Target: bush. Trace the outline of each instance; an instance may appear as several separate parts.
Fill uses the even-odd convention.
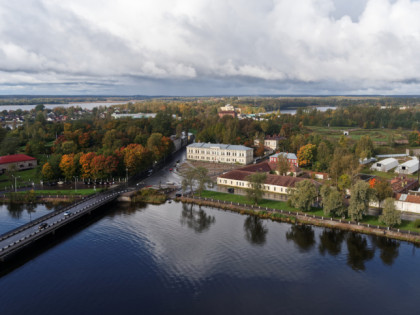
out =
[[[415,228],[420,228],[420,219],[416,219],[413,224]]]

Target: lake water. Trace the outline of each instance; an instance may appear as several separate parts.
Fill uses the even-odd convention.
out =
[[[409,243],[314,227],[279,223],[211,208],[172,203],[158,206],[130,207],[115,203],[103,209],[105,214],[82,230],[65,237],[61,242],[17,268],[0,277],[0,314],[7,314],[353,314],[357,313],[388,314],[418,314],[418,298],[420,294],[420,250]],[[18,210],[0,206],[0,233],[29,220],[29,212],[24,208]],[[39,206],[32,212],[32,217],[52,210]]]

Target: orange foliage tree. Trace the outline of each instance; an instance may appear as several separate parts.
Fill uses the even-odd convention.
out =
[[[310,166],[312,163],[314,159],[316,149],[316,145],[312,144],[309,143],[309,144],[302,146],[299,150],[297,154],[299,166]]]
[[[59,166],[63,173],[66,179],[70,179],[74,176],[76,175],[77,166],[75,162],[74,155],[75,154],[66,154],[62,156]]]

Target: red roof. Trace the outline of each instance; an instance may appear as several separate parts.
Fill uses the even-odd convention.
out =
[[[19,162],[36,160],[36,158],[31,157],[24,154],[14,154],[16,155],[12,155],[2,156],[0,158],[0,164],[14,163]]]

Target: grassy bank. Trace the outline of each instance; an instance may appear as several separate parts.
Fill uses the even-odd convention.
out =
[[[237,195],[218,192],[212,191],[203,191],[202,196],[206,198],[210,198],[222,201],[231,202],[249,205],[252,205],[252,202],[247,199],[246,196]],[[262,207],[260,208],[265,208],[281,210],[294,212],[298,212],[299,210],[295,208],[291,207],[285,202],[281,201],[267,200],[264,199],[257,205]],[[401,224],[395,227],[403,230],[420,233],[420,228],[416,228],[414,221],[410,221],[402,220]],[[365,216],[363,220],[359,222],[367,224],[374,226],[386,227],[386,225],[380,223],[378,217],[374,216]],[[324,214],[322,209],[314,208],[312,210],[305,213],[309,215],[314,215],[326,218],[338,218],[333,216]]]
[[[167,198],[165,194],[162,192],[158,190],[148,188],[150,189],[143,189],[137,192],[132,198],[132,202],[135,203],[145,203],[160,204],[165,202]]]

